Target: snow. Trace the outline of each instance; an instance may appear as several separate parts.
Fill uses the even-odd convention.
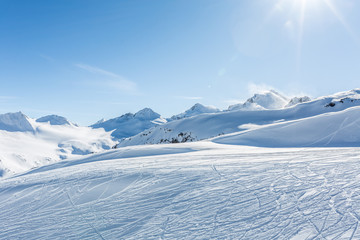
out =
[[[360,219],[360,88],[308,101],[304,98],[290,99],[291,107],[275,92],[256,95],[238,110],[205,113],[200,105],[195,105],[189,114],[168,123],[158,114],[147,107],[135,114],[128,113],[118,118],[98,122],[98,128],[82,127],[72,124],[62,117],[51,115],[36,121],[19,112],[0,115],[0,232],[0,239],[270,239],[360,239],[359,223]],[[117,144],[118,149],[111,149],[115,144],[110,133],[121,134],[140,133]],[[179,144],[143,145],[170,142]]]
[[[52,125],[72,125],[72,123],[71,123],[64,117],[56,115],[49,115],[47,116],[46,116],[36,119],[36,122],[47,122]]]
[[[157,113],[152,110],[153,109],[147,108],[145,108],[141,110],[136,113],[135,112],[134,118],[145,120],[147,120],[151,119],[151,120],[155,119],[160,118],[160,114]]]
[[[360,105],[360,90],[356,89],[351,91],[339,93],[331,96],[327,96],[312,100],[307,102],[299,103],[291,107],[272,110],[242,110],[203,114],[166,123],[146,130],[136,135],[123,140],[119,143],[118,147],[147,144],[171,143],[196,141],[210,138],[225,134],[248,130],[248,126],[263,125],[261,126],[282,122],[290,122],[298,119],[302,119],[327,113],[342,111],[349,108]],[[333,127],[328,129],[328,133],[325,129],[318,135],[332,134],[336,124],[332,124]],[[295,140],[298,129],[294,128],[293,132],[289,133]],[[310,126],[309,134],[316,134],[319,132]],[[311,135],[307,136],[304,134],[305,140],[309,141]],[[296,142],[290,141],[289,144],[294,147]],[[353,146],[355,140],[350,140],[350,145]],[[301,147],[305,142],[298,141]],[[272,144],[272,140],[270,142],[262,141],[265,143]],[[326,143],[322,142],[317,145],[323,145]],[[268,134],[268,139],[272,136]],[[247,142],[245,144],[255,144]],[[329,117],[328,121],[332,122]]]
[[[73,160],[68,160],[36,169],[24,174],[1,180],[0,185],[0,239],[260,239],[360,239],[359,221],[360,196],[358,192],[360,185],[360,167],[359,148],[280,148],[274,149],[226,145],[209,142],[198,142],[172,145],[137,146],[113,150]]]
[[[112,147],[116,144],[111,138],[110,134],[101,129],[94,129],[87,127],[80,127],[73,125],[52,125],[47,122],[38,122],[33,119],[29,118],[21,113],[9,113],[1,116],[7,115],[7,119],[13,119],[13,129],[17,131],[0,130],[0,176],[9,176],[15,173],[23,172],[32,168],[55,162],[72,157],[76,155],[80,155],[103,151]]]
[[[306,96],[302,96],[304,97],[296,97],[292,98],[289,102],[285,107],[289,107],[293,106],[297,104],[311,101],[310,97]]]
[[[284,107],[289,101],[289,99],[288,98],[273,90],[269,90],[271,91],[266,91],[262,93],[258,93],[256,94],[252,97],[248,99],[245,103],[233,105],[228,108],[229,111],[240,110],[254,110],[275,109],[280,109]]]
[[[128,137],[133,136],[141,132],[154,126],[160,125],[166,123],[166,120],[160,116],[160,115],[149,108],[145,108],[134,114],[128,113],[123,115],[119,117],[107,120],[108,121],[101,120],[94,124],[89,127],[96,128],[102,128],[106,131],[111,132],[111,135],[116,139],[122,139]]]
[[[350,147],[348,146],[360,147],[360,107],[356,106],[342,111],[323,114],[307,118],[273,124],[266,126],[217,138],[213,140],[218,143],[233,144],[257,146],[276,147],[330,147],[328,146],[337,147]]]
[[[220,112],[220,110],[212,106],[205,106],[199,103],[197,103],[194,105],[189,109],[182,113],[172,116],[169,120],[169,121],[173,120],[177,120],[194,116],[206,113],[213,113]]]
[[[29,118],[21,112],[15,112],[17,113],[12,113],[0,114],[0,130],[4,130],[13,132],[16,131],[20,131],[24,132],[29,131],[34,131],[33,127],[32,126],[29,121]]]

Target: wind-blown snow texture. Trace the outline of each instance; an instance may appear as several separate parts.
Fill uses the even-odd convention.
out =
[[[268,149],[221,145],[206,142],[168,145],[140,146],[116,150],[73,161],[67,161],[44,167],[0,182],[0,239],[260,239],[360,239],[359,223],[360,219],[360,161],[358,148],[288,149]]]
[[[102,128],[106,131],[112,131],[111,135],[117,139],[122,139],[128,137],[133,136],[145,130],[157,125],[162,124],[167,121],[161,117],[160,114],[156,113],[150,108],[145,108],[134,114],[130,113],[125,114],[119,117],[105,121],[102,119],[90,127],[95,128]]]

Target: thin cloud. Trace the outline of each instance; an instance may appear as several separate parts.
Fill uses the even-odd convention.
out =
[[[81,69],[88,71],[88,72],[103,75],[117,78],[121,78],[122,77],[116,74],[105,70],[100,68],[84,64],[80,63],[79,64],[75,64],[75,66]]]
[[[13,96],[0,96],[0,103],[8,103],[13,100],[17,99],[17,97]]]
[[[0,96],[0,100],[12,100],[17,98],[18,97],[12,96]]]
[[[88,82],[99,86],[103,86],[110,87],[108,88],[129,92],[127,93],[137,94],[138,92],[136,83],[125,78],[117,74],[97,67],[91,66],[86,64],[79,63],[73,65],[92,74],[96,74],[108,77],[110,77],[110,79],[103,80],[94,82],[95,81],[90,81]]]
[[[203,99],[203,97],[189,96],[176,96],[176,98],[178,98],[186,100],[199,100]]]
[[[262,93],[266,92],[270,90],[275,90],[275,88],[270,86],[266,84],[261,84],[249,83],[248,86],[248,93],[251,95],[258,93]]]
[[[55,59],[49,56],[43,54],[39,54],[39,58],[40,57],[50,62],[54,62],[55,60]]]

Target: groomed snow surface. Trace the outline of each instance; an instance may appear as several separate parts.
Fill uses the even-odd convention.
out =
[[[59,116],[52,115],[36,120],[29,118],[20,112],[0,115],[0,188],[0,239],[360,239],[360,88],[351,91],[311,100],[305,97],[288,100],[277,93],[258,94],[234,110],[224,111],[196,105],[174,119],[164,119],[150,109],[145,109],[135,114],[126,114],[118,118],[98,122],[100,128],[80,127]],[[117,143],[109,134],[126,133],[122,130],[132,130],[128,134],[138,134],[121,141],[117,149],[109,149]],[[186,142],[177,144],[147,145],[149,143]]]
[[[359,223],[360,219],[360,163],[359,148],[262,148],[217,144],[210,142],[198,142],[172,145],[136,146],[109,151],[76,160],[61,162],[39,168],[25,174],[2,180],[0,184],[0,239],[6,239],[360,239]]]

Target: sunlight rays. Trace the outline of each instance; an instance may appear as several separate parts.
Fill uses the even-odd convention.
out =
[[[359,40],[354,32],[345,20],[338,10],[334,5],[332,1],[330,0],[322,0],[327,6],[333,14],[343,26],[354,39],[358,42]]]
[[[337,20],[345,29],[352,38],[360,45],[359,39],[355,33],[351,28],[342,15],[334,3],[334,0],[278,0],[275,4],[271,11],[270,11],[272,16],[277,8],[280,12],[286,12],[291,12],[290,18],[293,18],[295,14],[297,19],[288,19],[297,23],[297,29],[296,33],[297,37],[296,39],[297,49],[297,67],[300,68],[301,58],[304,38],[304,34],[305,24],[307,18],[310,14],[314,14],[322,8],[327,8]]]
[[[302,0],[301,2],[301,6],[299,24],[299,30],[297,44],[298,44],[297,49],[297,68],[299,69],[300,67],[302,50],[303,38],[304,26],[305,20],[305,16],[306,10],[307,0]]]

